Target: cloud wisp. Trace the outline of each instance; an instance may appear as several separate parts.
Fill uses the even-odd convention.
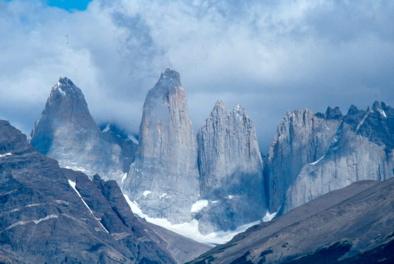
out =
[[[179,71],[188,93],[189,106],[194,125],[198,129],[218,98],[224,100],[230,108],[235,103],[243,104],[256,124],[261,141],[264,146],[271,141],[276,125],[285,112],[302,107],[308,107],[319,112],[329,105],[347,106],[352,103],[365,106],[375,99],[383,100],[390,104],[394,103],[394,83],[393,79],[394,57],[394,5],[392,1],[316,1],[252,1],[196,0],[192,1],[130,0],[93,0],[86,10],[70,12],[33,1],[14,0],[10,2],[0,2],[0,46],[2,53],[0,60],[0,117],[9,119],[28,131],[42,109],[50,89],[59,76],[68,76],[83,89],[92,112],[97,121],[113,120],[133,131],[138,129],[144,97],[165,67],[172,67]]]

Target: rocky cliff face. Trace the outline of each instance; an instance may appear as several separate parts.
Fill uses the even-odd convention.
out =
[[[275,212],[283,206],[288,188],[293,184],[302,168],[306,164],[318,160],[327,150],[332,140],[341,121],[342,115],[339,108],[331,108],[329,107],[324,115],[320,113],[316,114],[307,109],[299,110],[288,113],[281,122],[278,127],[274,141],[270,148],[268,156],[266,175],[269,179],[268,187],[270,200],[270,209]]]
[[[198,160],[200,175],[201,197],[210,203],[199,213],[198,217],[200,221],[200,230],[204,232],[233,229],[240,225],[261,219],[266,209],[263,175],[263,166],[255,129],[253,122],[249,119],[243,108],[238,105],[230,112],[226,110],[223,102],[218,100],[204,126],[199,131],[197,136],[198,142]]]
[[[64,167],[82,171],[91,176],[97,173],[107,179],[116,179],[119,183],[123,173],[122,170],[121,149],[119,145],[107,142],[100,132],[89,112],[87,104],[81,90],[72,83],[72,81],[66,78],[61,78],[52,90],[40,119],[36,122],[32,132],[32,138],[31,142],[34,148],[46,155],[59,161],[60,165]]]
[[[114,181],[104,182],[99,177],[95,177],[93,182],[83,173],[60,168],[57,162],[38,153],[27,143],[26,137],[8,123],[0,120],[0,262],[7,263],[176,263],[167,249],[165,240],[153,238],[155,232],[147,225],[132,214],[119,188]]]
[[[135,160],[130,169],[124,188],[129,194],[131,199],[135,200],[142,208],[145,214],[155,217],[164,217],[173,222],[182,222],[190,220],[191,205],[198,199],[199,193],[196,140],[192,130],[192,125],[187,112],[186,93],[181,84],[179,73],[168,68],[160,77],[157,83],[149,92],[144,103],[142,120],[140,128],[140,142]]]
[[[323,194],[346,186],[353,182],[361,180],[384,180],[394,176],[394,156],[393,152],[394,140],[394,109],[388,106],[383,103],[375,102],[372,107],[367,109],[366,111],[360,110],[353,106],[348,111],[336,133],[334,140],[326,152],[318,159],[314,162],[305,165],[293,185],[288,192],[287,207],[289,209],[299,206]]]
[[[112,144],[120,146],[121,151],[120,158],[122,162],[123,171],[128,172],[131,164],[134,160],[138,145],[138,140],[136,135],[129,134],[125,131],[115,124],[111,123],[104,123],[100,125],[100,130],[104,139]]]
[[[99,130],[90,114],[83,93],[68,78],[62,78],[53,88],[41,117],[33,129],[31,143],[40,152],[58,160],[61,166],[86,172],[91,178],[96,173],[107,179],[115,179],[134,202],[138,203],[145,214],[156,218],[166,218],[173,223],[189,222],[193,218],[199,220],[200,231],[204,233],[220,230],[229,230],[262,217],[267,208],[272,212],[292,209],[330,191],[346,186],[355,181],[368,179],[383,180],[393,176],[394,120],[393,108],[376,101],[372,107],[364,111],[352,106],[344,117],[338,108],[327,108],[326,113],[314,113],[306,109],[289,112],[279,125],[274,141],[270,148],[265,167],[262,161],[254,126],[242,107],[238,106],[228,112],[221,101],[216,104],[205,124],[199,131],[196,140],[187,111],[186,93],[181,84],[179,74],[173,70],[167,69],[146,97],[138,142],[113,124],[104,124]]]

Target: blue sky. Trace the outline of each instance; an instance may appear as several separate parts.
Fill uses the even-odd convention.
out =
[[[329,0],[310,1],[304,0],[192,0],[127,0],[92,0],[87,7],[87,1],[52,1],[48,6],[44,1],[20,0],[0,1],[0,47],[2,51],[0,60],[0,118],[7,119],[27,133],[39,117],[51,88],[61,75],[69,77],[83,90],[93,116],[98,122],[111,120],[136,133],[140,122],[142,106],[146,94],[166,67],[171,67],[179,71],[188,96],[190,114],[196,131],[203,123],[217,99],[222,99],[229,108],[238,103],[244,106],[256,124],[258,135],[264,147],[271,142],[277,125],[286,112],[301,108],[309,108],[315,111],[324,111],[327,106],[340,106],[344,113],[351,104],[365,108],[375,100],[382,100],[394,106],[394,25],[394,0],[333,1]]]
[[[47,0],[46,2],[49,6],[53,6],[61,8],[72,11],[73,10],[84,10],[88,7],[86,6],[92,1],[90,0]]]
[[[69,11],[74,11],[76,10],[81,11],[86,10],[86,9],[88,5],[92,0],[32,0],[30,1],[42,2],[46,5],[53,7],[61,8],[66,10]],[[15,0],[0,0],[1,3],[1,1],[6,2],[11,2]]]

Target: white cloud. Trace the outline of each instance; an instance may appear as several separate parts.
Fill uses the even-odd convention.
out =
[[[161,70],[169,66],[179,70],[188,93],[190,108],[195,127],[199,127],[217,99],[222,98],[229,104],[242,103],[257,124],[259,133],[265,145],[270,141],[276,125],[285,111],[304,106],[322,111],[328,103],[343,106],[353,103],[363,106],[376,98],[394,104],[392,71],[394,64],[394,34],[393,23],[394,5],[393,1],[359,1],[355,4],[349,1],[225,1],[200,0],[190,1],[94,0],[86,11],[71,13],[30,1],[0,2],[0,46],[2,53],[0,60],[0,115],[13,121],[24,124],[25,131],[39,115],[50,89],[59,76],[68,76],[83,89],[93,114],[97,120],[114,119],[130,129],[137,130],[140,120],[142,103],[147,90],[152,87]]]

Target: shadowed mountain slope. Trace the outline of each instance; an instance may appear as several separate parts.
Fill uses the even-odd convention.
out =
[[[269,223],[259,224],[238,235],[228,243],[217,247],[202,255],[191,263],[249,263],[284,263],[288,264],[303,263],[353,263],[394,263],[394,178],[379,183],[372,181],[361,181],[339,190],[334,191],[293,210]]]

